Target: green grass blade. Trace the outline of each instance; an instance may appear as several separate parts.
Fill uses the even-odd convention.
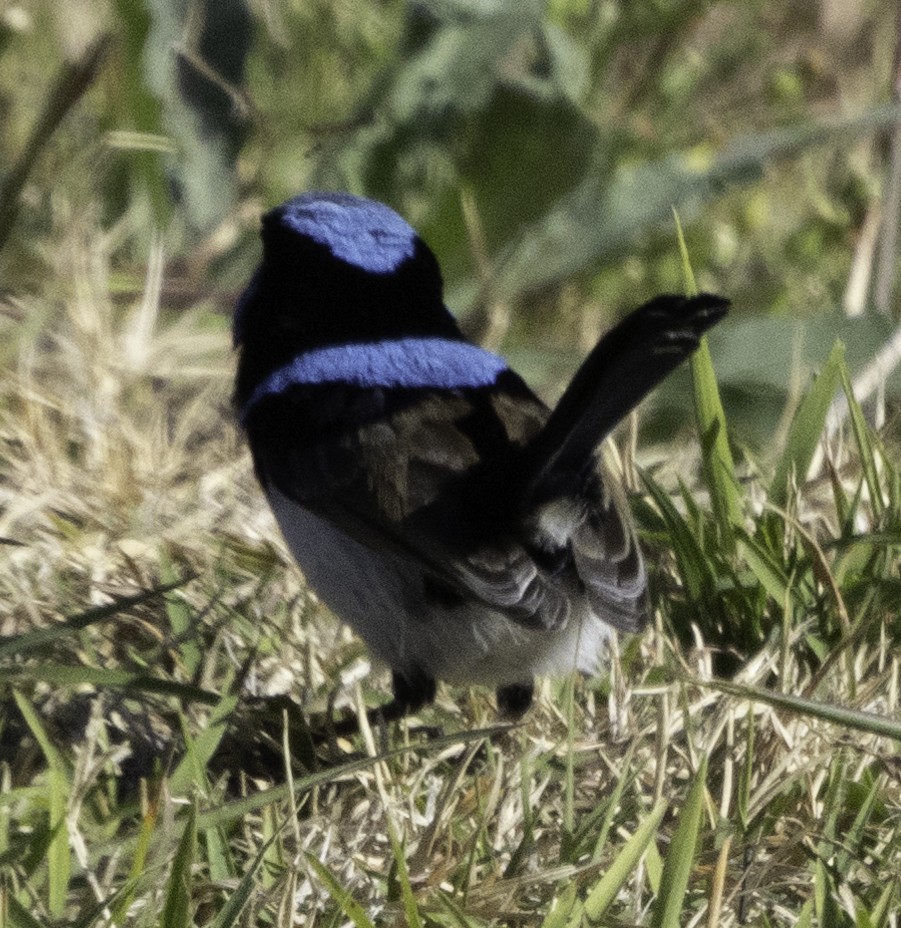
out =
[[[68,799],[71,789],[68,771],[61,756],[49,738],[38,715],[28,701],[18,692],[14,690],[13,695],[18,708],[39,745],[48,764],[47,777],[47,791],[50,820],[49,824],[52,835],[47,851],[48,879],[48,908],[52,916],[59,917],[64,910],[71,873],[71,859],[66,818]]]
[[[161,920],[162,928],[191,928],[192,921],[191,906],[192,867],[197,856],[197,812],[196,805],[192,803],[181,840],[173,862]]]
[[[738,541],[738,548],[742,558],[761,585],[775,602],[781,605],[785,603],[787,596],[798,599],[797,587],[790,583],[782,561],[764,543],[742,531],[736,533]]]
[[[403,845],[398,835],[393,821],[389,817],[388,824],[388,832],[396,868],[396,877],[400,886],[401,896],[405,914],[405,923],[408,928],[423,928],[423,923],[412,887],[404,851]]]
[[[255,856],[250,866],[234,890],[229,896],[225,904],[210,924],[210,928],[229,928],[236,924],[255,887],[255,877],[271,846],[278,839],[280,829],[268,839]]]
[[[122,885],[109,896],[99,901],[92,907],[88,907],[77,921],[67,923],[66,928],[93,928],[98,925],[104,928],[113,925],[122,925],[128,923],[126,920],[127,908],[121,920],[109,919],[109,911],[118,912],[122,909],[121,902],[123,898],[133,898],[141,877],[135,878],[128,877]]]
[[[802,907],[796,923],[795,922],[796,928],[812,928],[813,922],[813,902],[810,898]]]
[[[701,600],[709,589],[713,581],[710,561],[702,549],[692,528],[676,508],[666,491],[647,474],[641,471],[642,479],[666,526],[684,586],[689,597],[695,601]]]
[[[839,387],[845,351],[843,343],[836,341],[824,366],[799,404],[795,412],[784,451],[776,469],[770,488],[770,500],[777,506],[784,506],[788,495],[789,482],[793,478],[800,483],[804,480],[824,429],[826,417],[833,399]]]
[[[313,854],[307,853],[306,858],[309,865],[327,889],[344,914],[350,919],[357,928],[375,928],[375,924],[369,919],[361,905],[357,902],[349,892],[341,886],[331,872]]]
[[[435,896],[436,901],[444,909],[448,916],[447,920],[433,918],[429,925],[440,925],[457,926],[457,928],[494,928],[495,922],[488,922],[467,914],[461,905],[447,893],[439,891]]]
[[[639,861],[656,834],[659,824],[668,805],[664,800],[659,800],[625,844],[622,849],[601,878],[589,892],[584,905],[584,914],[591,922],[600,919],[615,898],[619,891],[632,874]]]
[[[843,364],[840,367],[841,382],[848,404],[851,425],[858,451],[865,481],[869,490],[871,503],[874,514],[878,517],[883,513],[885,506],[877,469],[872,437],[859,404],[856,399],[847,366]]]
[[[876,905],[870,913],[870,919],[874,928],[884,928],[889,922],[889,918],[893,912],[897,912],[896,903],[896,899],[899,882],[897,877],[890,881],[883,891]]]
[[[5,919],[0,920],[0,924],[3,924],[3,928],[41,928],[47,928],[47,926],[32,915],[4,885],[0,890],[0,901],[5,907]]]
[[[679,928],[683,913],[683,904],[690,876],[695,863],[695,850],[701,823],[706,790],[707,759],[705,755],[697,772],[692,786],[679,817],[679,823],[671,841],[664,865],[659,892],[654,904],[651,917],[651,928]]]
[[[0,684],[20,681],[43,682],[59,687],[89,684],[101,687],[118,688],[175,697],[186,702],[192,702],[215,706],[222,700],[219,695],[195,686],[157,677],[141,672],[73,665],[43,663],[38,665],[0,668]]]
[[[148,801],[146,811],[141,818],[137,841],[127,879],[126,888],[113,911],[113,924],[123,924],[129,909],[133,901],[138,880],[144,872],[146,867],[152,839],[155,833],[159,808],[159,784],[157,781],[155,794]]]
[[[743,525],[742,499],[738,487],[732,455],[729,445],[726,419],[706,337],[702,337],[698,348],[692,356],[689,363],[695,404],[696,419],[701,440],[705,476],[711,502],[723,542],[730,552],[735,548],[734,527]],[[674,211],[678,238],[688,293],[692,296],[697,292],[684,238],[678,216]]]
[[[192,784],[204,793],[206,789],[205,767],[217,749],[226,730],[227,722],[238,702],[238,695],[229,695],[224,697],[211,713],[207,725],[197,737],[192,737],[186,726],[183,725],[187,751],[170,778],[169,787],[171,794],[175,796],[187,794]]]
[[[400,746],[373,756],[360,757],[331,767],[325,768],[308,775],[294,780],[294,793],[297,798],[318,786],[336,781],[355,772],[369,769],[378,762],[408,755],[417,755],[424,752],[435,753],[447,747],[481,740],[509,732],[515,726],[499,725],[494,727],[458,732],[429,740],[427,747],[414,743]],[[287,797],[289,788],[285,783],[202,812],[197,819],[201,829],[226,825],[255,812],[272,803],[281,801]]]
[[[578,884],[574,881],[567,884],[563,889],[552,901],[547,914],[541,924],[540,928],[565,928],[575,920],[580,923],[583,907],[578,898]]]
[[[882,777],[877,775],[873,780],[867,793],[860,805],[851,826],[841,835],[841,848],[835,858],[835,867],[837,872],[843,874],[848,873],[858,855],[862,859],[865,854],[864,844],[869,823],[883,790]]]
[[[203,836],[207,861],[211,879],[219,883],[234,877],[236,870],[226,836],[222,830],[217,828],[204,829]]]
[[[603,854],[615,814],[620,805],[621,799],[627,783],[631,781],[631,777],[627,776],[627,772],[631,769],[635,751],[635,745],[631,744],[622,763],[623,774],[617,780],[612,794],[609,799],[591,857],[591,863],[599,863]]]
[[[710,680],[692,679],[690,682],[698,686],[709,687],[734,696],[821,719],[841,726],[891,738],[901,741],[901,722],[872,712],[831,705],[806,698],[773,691],[760,687],[734,683],[724,680]]]
[[[193,612],[188,603],[182,598],[170,595],[165,601],[167,614],[172,631],[178,644],[178,651],[188,677],[193,679],[202,659],[202,653],[197,640],[191,633],[194,619]],[[160,553],[160,576],[166,586],[174,588],[179,581],[168,551],[164,545]]]
[[[0,637],[0,658],[11,656],[21,656],[38,650],[60,639],[98,622],[115,617],[125,611],[153,600],[189,582],[193,578],[189,577],[174,581],[132,596],[117,597],[114,602],[86,610],[61,622],[18,635]]]

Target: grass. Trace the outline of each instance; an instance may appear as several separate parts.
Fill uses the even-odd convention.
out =
[[[883,440],[869,429],[849,390],[840,349],[824,360],[818,379],[799,396],[774,467],[739,456],[710,481],[700,461],[714,442],[698,441],[694,469],[645,468],[635,505],[652,571],[655,621],[646,636],[621,641],[607,678],[543,683],[536,707],[518,728],[498,727],[487,692],[440,689],[437,704],[399,727],[313,745],[305,718],[373,703],[387,691],[386,674],[370,670],[363,648],[314,602],[291,564],[256,485],[228,407],[231,371],[226,320],[202,304],[170,321],[158,311],[163,257],[152,261],[134,305],[115,305],[104,240],[85,222],[73,222],[57,255],[55,299],[23,306],[15,360],[0,380],[0,533],[2,537],[0,677],[4,710],[0,724],[0,919],[8,925],[542,925],[898,925],[901,809],[899,678],[899,471]],[[829,401],[842,383],[850,404],[849,423],[827,442],[823,438]],[[305,713],[273,710],[266,730],[247,698],[286,692]],[[716,409],[710,368],[699,406]]]

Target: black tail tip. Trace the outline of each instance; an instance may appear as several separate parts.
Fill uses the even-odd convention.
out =
[[[693,296],[678,294],[662,294],[646,303],[633,314],[635,321],[647,329],[648,333],[681,333],[684,337],[697,339],[726,315],[731,304],[727,298],[709,293],[701,293]]]
[[[704,328],[708,328],[723,318],[728,313],[731,303],[729,299],[718,295],[704,292],[693,296],[683,297],[685,307],[693,317],[705,323]]]

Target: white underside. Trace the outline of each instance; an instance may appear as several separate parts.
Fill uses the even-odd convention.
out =
[[[377,554],[270,487],[269,500],[288,545],[309,584],[323,602],[362,637],[374,655],[397,672],[418,669],[439,680],[455,683],[476,683],[494,686],[525,682],[537,675],[554,675],[579,670],[589,674],[597,673],[611,628],[591,613],[585,601],[576,602],[566,627],[552,631],[528,630],[478,602],[450,608],[425,601],[421,574],[390,554]]]

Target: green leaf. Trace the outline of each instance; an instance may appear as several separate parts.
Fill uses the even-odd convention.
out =
[[[191,904],[192,867],[197,856],[197,806],[192,803],[181,839],[173,862],[161,919],[164,928],[191,928],[192,923]]]
[[[0,637],[0,658],[12,656],[21,656],[41,649],[49,644],[96,623],[112,618],[132,608],[149,602],[187,583],[192,577],[176,579],[171,583],[132,596],[118,597],[112,603],[92,608],[77,614],[61,622],[18,635]]]
[[[59,917],[64,910],[71,873],[71,859],[66,815],[71,786],[65,762],[49,738],[38,715],[28,701],[17,691],[13,691],[13,697],[30,731],[40,746],[48,765],[47,776],[47,791],[50,820],[49,824],[52,835],[47,852],[49,896],[48,909],[53,916]]]
[[[178,644],[178,650],[187,675],[193,679],[201,662],[202,654],[198,643],[191,633],[194,623],[193,611],[185,599],[176,596],[165,597],[166,611],[170,626]],[[163,546],[160,552],[160,576],[165,586],[174,589],[180,582],[173,565],[167,547]]]
[[[793,477],[800,484],[804,481],[817,446],[822,436],[828,411],[839,386],[845,351],[842,343],[837,341],[834,345],[827,361],[796,409],[784,451],[776,469],[770,488],[770,500],[776,505],[782,507],[786,501],[790,481]]]
[[[901,722],[872,712],[831,705],[802,697],[768,690],[762,687],[732,683],[725,680],[710,680],[693,679],[685,681],[698,686],[709,687],[742,698],[817,718],[842,726],[901,741]]]
[[[695,863],[695,851],[702,818],[706,790],[707,756],[704,756],[679,817],[679,822],[665,859],[660,888],[652,910],[650,924],[652,928],[679,928],[683,911],[683,904],[690,876]]]
[[[659,800],[628,840],[601,878],[590,890],[584,904],[584,914],[591,922],[600,919],[615,898],[617,894],[632,874],[639,861],[654,838],[668,804],[663,800]]]
[[[225,904],[210,924],[210,928],[231,928],[236,924],[254,889],[254,879],[271,846],[276,840],[280,832],[276,831],[263,845],[255,856],[251,864],[233,892],[229,895]]]
[[[375,924],[369,919],[362,907],[347,890],[343,888],[329,870],[313,855],[307,852],[305,856],[308,864],[328,890],[332,897],[338,904],[345,916],[350,919],[357,928],[376,928]]]
[[[870,919],[874,928],[883,928],[888,924],[891,913],[898,910],[895,907],[895,900],[899,884],[897,877],[890,880],[888,884],[886,885],[870,915]]]
[[[619,251],[641,234],[665,223],[674,206],[690,217],[704,201],[719,196],[727,185],[759,180],[767,163],[776,157],[798,153],[814,146],[832,143],[894,124],[901,114],[901,108],[886,104],[850,117],[761,133],[736,139],[720,155],[691,151],[672,154],[656,161],[619,166],[611,181],[605,156],[598,154],[594,169],[537,222],[506,248],[498,261],[495,294],[500,300],[541,288],[578,273],[602,255]]]
[[[18,681],[42,681],[58,686],[75,686],[83,684],[112,687],[171,696],[189,702],[195,702],[207,705],[217,705],[221,699],[219,695],[194,686],[130,671],[83,666],[49,664],[0,668],[0,684]]]
[[[564,928],[574,922],[580,923],[583,908],[578,898],[578,884],[574,881],[570,881],[560,893],[553,898],[547,914],[541,924],[540,928]]]
[[[7,907],[6,917],[9,928],[47,928],[46,924],[36,918],[19,902],[15,896],[4,888],[0,888],[0,902]]]
[[[858,450],[865,480],[870,494],[870,502],[877,517],[881,515],[885,507],[874,451],[874,441],[860,406],[855,397],[849,373],[846,367],[843,363],[840,367],[841,382],[849,408],[849,414],[852,430]]]
[[[672,502],[668,494],[647,473],[640,471],[641,477],[657,507],[666,525],[677,561],[681,578],[689,597],[694,601],[701,601],[713,586],[712,565],[699,544],[694,532]]]
[[[438,118],[446,121],[450,112],[465,112],[475,110],[486,103],[500,79],[499,63],[517,40],[540,25],[541,4],[533,0],[505,0],[481,9],[477,6],[470,7],[470,16],[459,17],[439,27],[424,48],[405,64],[391,92],[390,105],[394,118],[403,124]]]
[[[742,531],[737,533],[739,553],[768,595],[781,607],[786,603],[786,597],[790,593],[793,599],[798,600],[796,585],[790,584],[782,562],[763,542]]]
[[[697,424],[701,439],[704,470],[713,508],[720,530],[720,537],[729,552],[735,549],[735,529],[743,524],[742,504],[729,442],[725,415],[706,337],[702,337],[699,346],[690,359],[690,367]],[[678,213],[673,209],[688,295],[694,296],[698,293]]]
[[[410,880],[409,871],[407,867],[403,844],[398,836],[394,822],[389,818],[387,823],[389,836],[396,868],[397,879],[400,885],[402,899],[405,915],[405,925],[409,928],[424,928]]]
[[[186,795],[192,785],[205,794],[207,785],[205,771],[206,766],[218,747],[225,733],[228,719],[233,713],[238,701],[238,695],[226,695],[213,710],[205,727],[196,738],[191,736],[187,726],[183,726],[187,751],[170,778],[169,787],[172,796]]]

